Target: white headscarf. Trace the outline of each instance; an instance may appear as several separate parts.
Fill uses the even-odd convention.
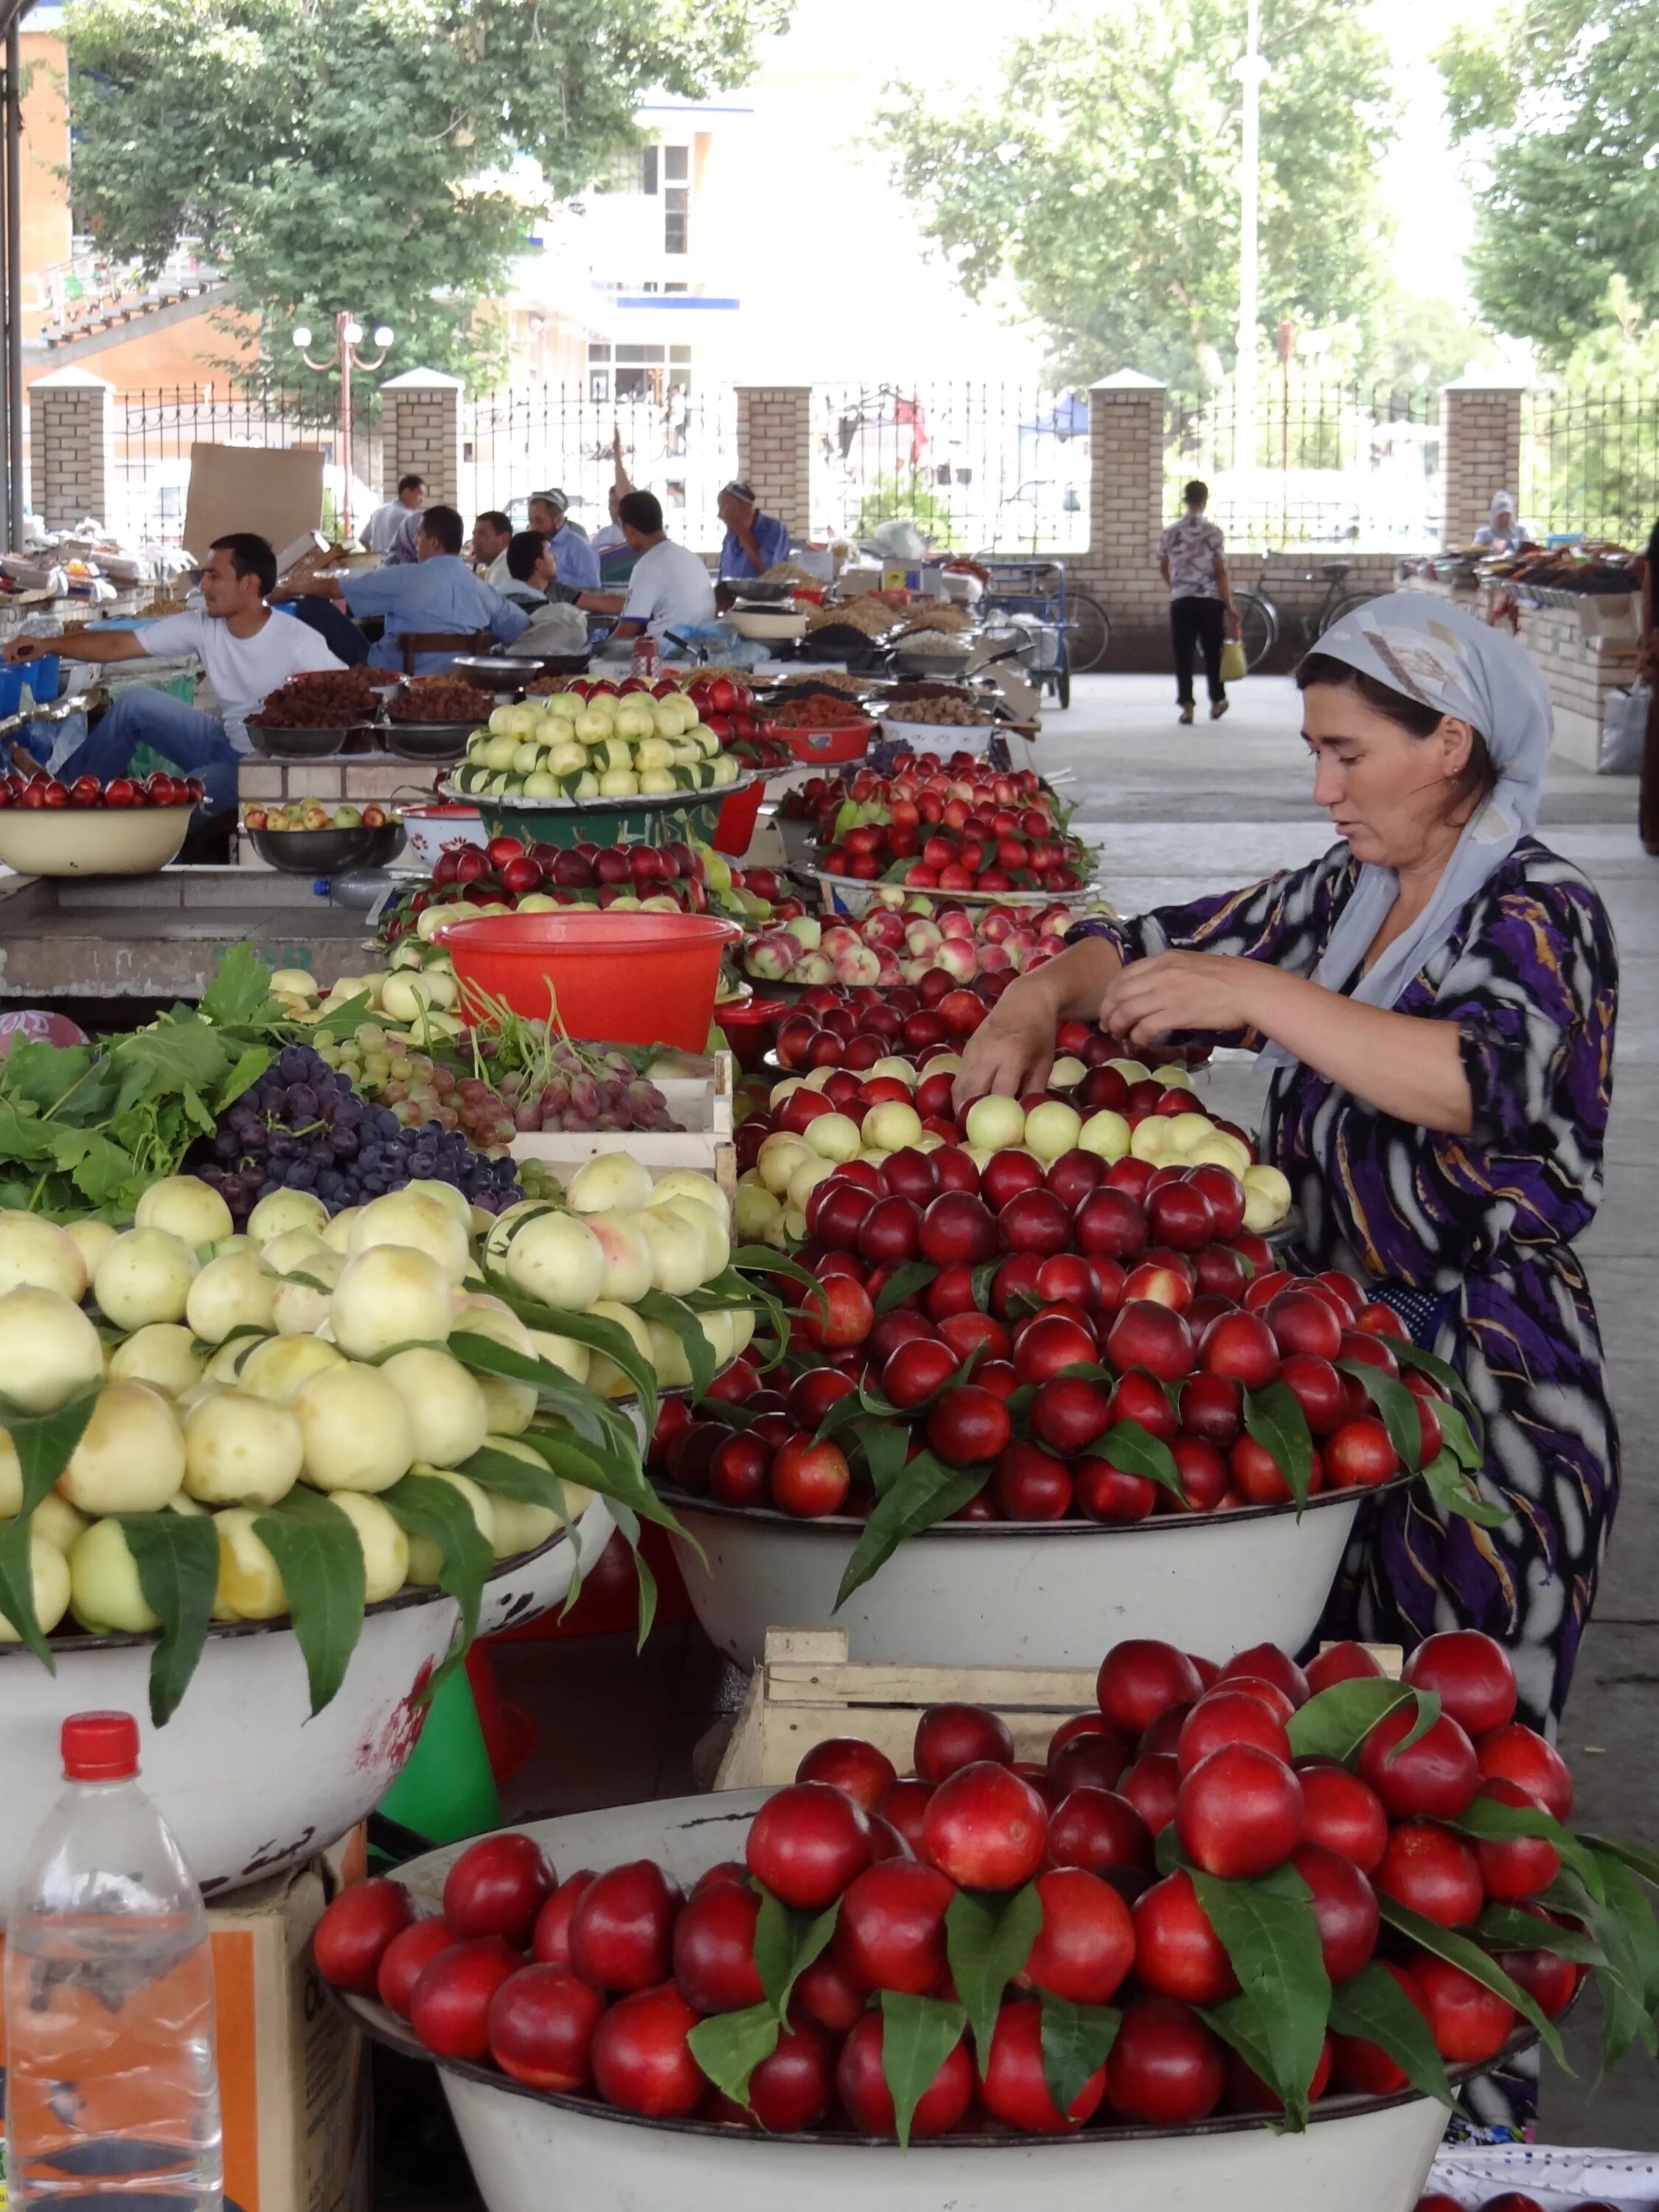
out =
[[[1465,826],[1425,908],[1358,981],[1351,996],[1363,1003],[1391,1007],[1429,959],[1449,940],[1465,908],[1537,821],[1553,726],[1545,680],[1528,650],[1511,635],[1490,628],[1425,593],[1395,592],[1374,599],[1346,615],[1318,640],[1315,651],[1373,678],[1407,698],[1468,723],[1484,738],[1498,780],[1492,795]],[[1398,876],[1393,868],[1365,863],[1316,971],[1315,981],[1340,992],[1355,974],[1398,896]],[[1295,1056],[1275,1044],[1261,1055],[1268,1066],[1291,1064]]]

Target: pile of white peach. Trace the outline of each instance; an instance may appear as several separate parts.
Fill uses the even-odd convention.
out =
[[[684,693],[675,691],[659,700],[641,693],[620,698],[599,693],[585,702],[574,693],[555,693],[535,702],[495,708],[488,726],[470,737],[465,762],[452,775],[455,790],[470,794],[550,800],[662,795],[689,788],[719,788],[738,781],[737,759],[722,752],[718,734],[700,721],[696,708]]]

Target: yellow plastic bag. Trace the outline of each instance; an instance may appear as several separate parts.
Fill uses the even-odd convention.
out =
[[[1224,641],[1221,656],[1220,672],[1223,683],[1231,684],[1243,681],[1248,673],[1248,665],[1242,641],[1230,638]]]

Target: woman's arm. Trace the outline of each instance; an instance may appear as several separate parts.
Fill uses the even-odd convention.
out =
[[[1218,595],[1226,614],[1230,634],[1237,637],[1242,631],[1242,622],[1233,602],[1230,574],[1224,557],[1218,552],[1215,557],[1214,568],[1215,579]]]
[[[1078,939],[1050,961],[1013,982],[965,1046],[952,1095],[959,1109],[988,1092],[1013,1097],[1045,1085],[1055,1055],[1055,1032],[1061,1021],[1097,1019],[1106,988],[1123,967],[1118,947],[1107,938],[1093,936]]]
[[[1202,953],[1171,952],[1131,964],[1108,984],[1101,1012],[1102,1024],[1132,1048],[1147,1048],[1170,1031],[1251,1030],[1285,1048],[1309,1066],[1382,1113],[1432,1132],[1467,1136],[1473,1128],[1474,1105],[1455,1024],[1370,1006],[1259,960]]]

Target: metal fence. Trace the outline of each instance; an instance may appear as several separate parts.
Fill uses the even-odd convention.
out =
[[[1522,397],[1519,519],[1528,532],[1538,538],[1582,537],[1643,547],[1659,513],[1659,386],[1619,386],[1532,389]]]
[[[198,442],[253,448],[318,447],[324,455],[323,525],[331,534],[342,525],[346,487],[340,462],[337,395],[328,386],[256,391],[192,385],[128,392],[117,398],[114,410],[114,464],[119,512],[102,520],[135,537],[178,544],[182,537],[189,490],[191,447]],[[381,500],[379,392],[367,389],[353,394],[350,511],[355,528]]]
[[[813,534],[865,538],[887,520],[913,520],[924,537],[960,553],[1076,552],[1089,544],[1090,415],[1085,395],[1020,385],[947,382],[913,386],[872,382],[812,388],[811,505]]]
[[[1443,510],[1440,394],[1436,391],[1313,384],[1292,375],[1264,380],[1255,410],[1254,452],[1243,452],[1237,413],[1231,390],[1196,398],[1171,395],[1166,425],[1164,465],[1166,512],[1179,512],[1182,485],[1196,477],[1210,486],[1209,511],[1233,545],[1254,550],[1287,546],[1427,551],[1439,543]]]
[[[660,498],[669,536],[701,550],[719,544],[722,532],[714,506],[720,486],[738,474],[736,396],[730,384],[671,385],[614,398],[596,399],[580,384],[514,387],[463,402],[459,488],[462,511],[468,520],[483,509],[501,509],[521,525],[529,494],[554,486],[566,492],[573,516],[590,535],[606,523],[617,451],[629,483]]]

